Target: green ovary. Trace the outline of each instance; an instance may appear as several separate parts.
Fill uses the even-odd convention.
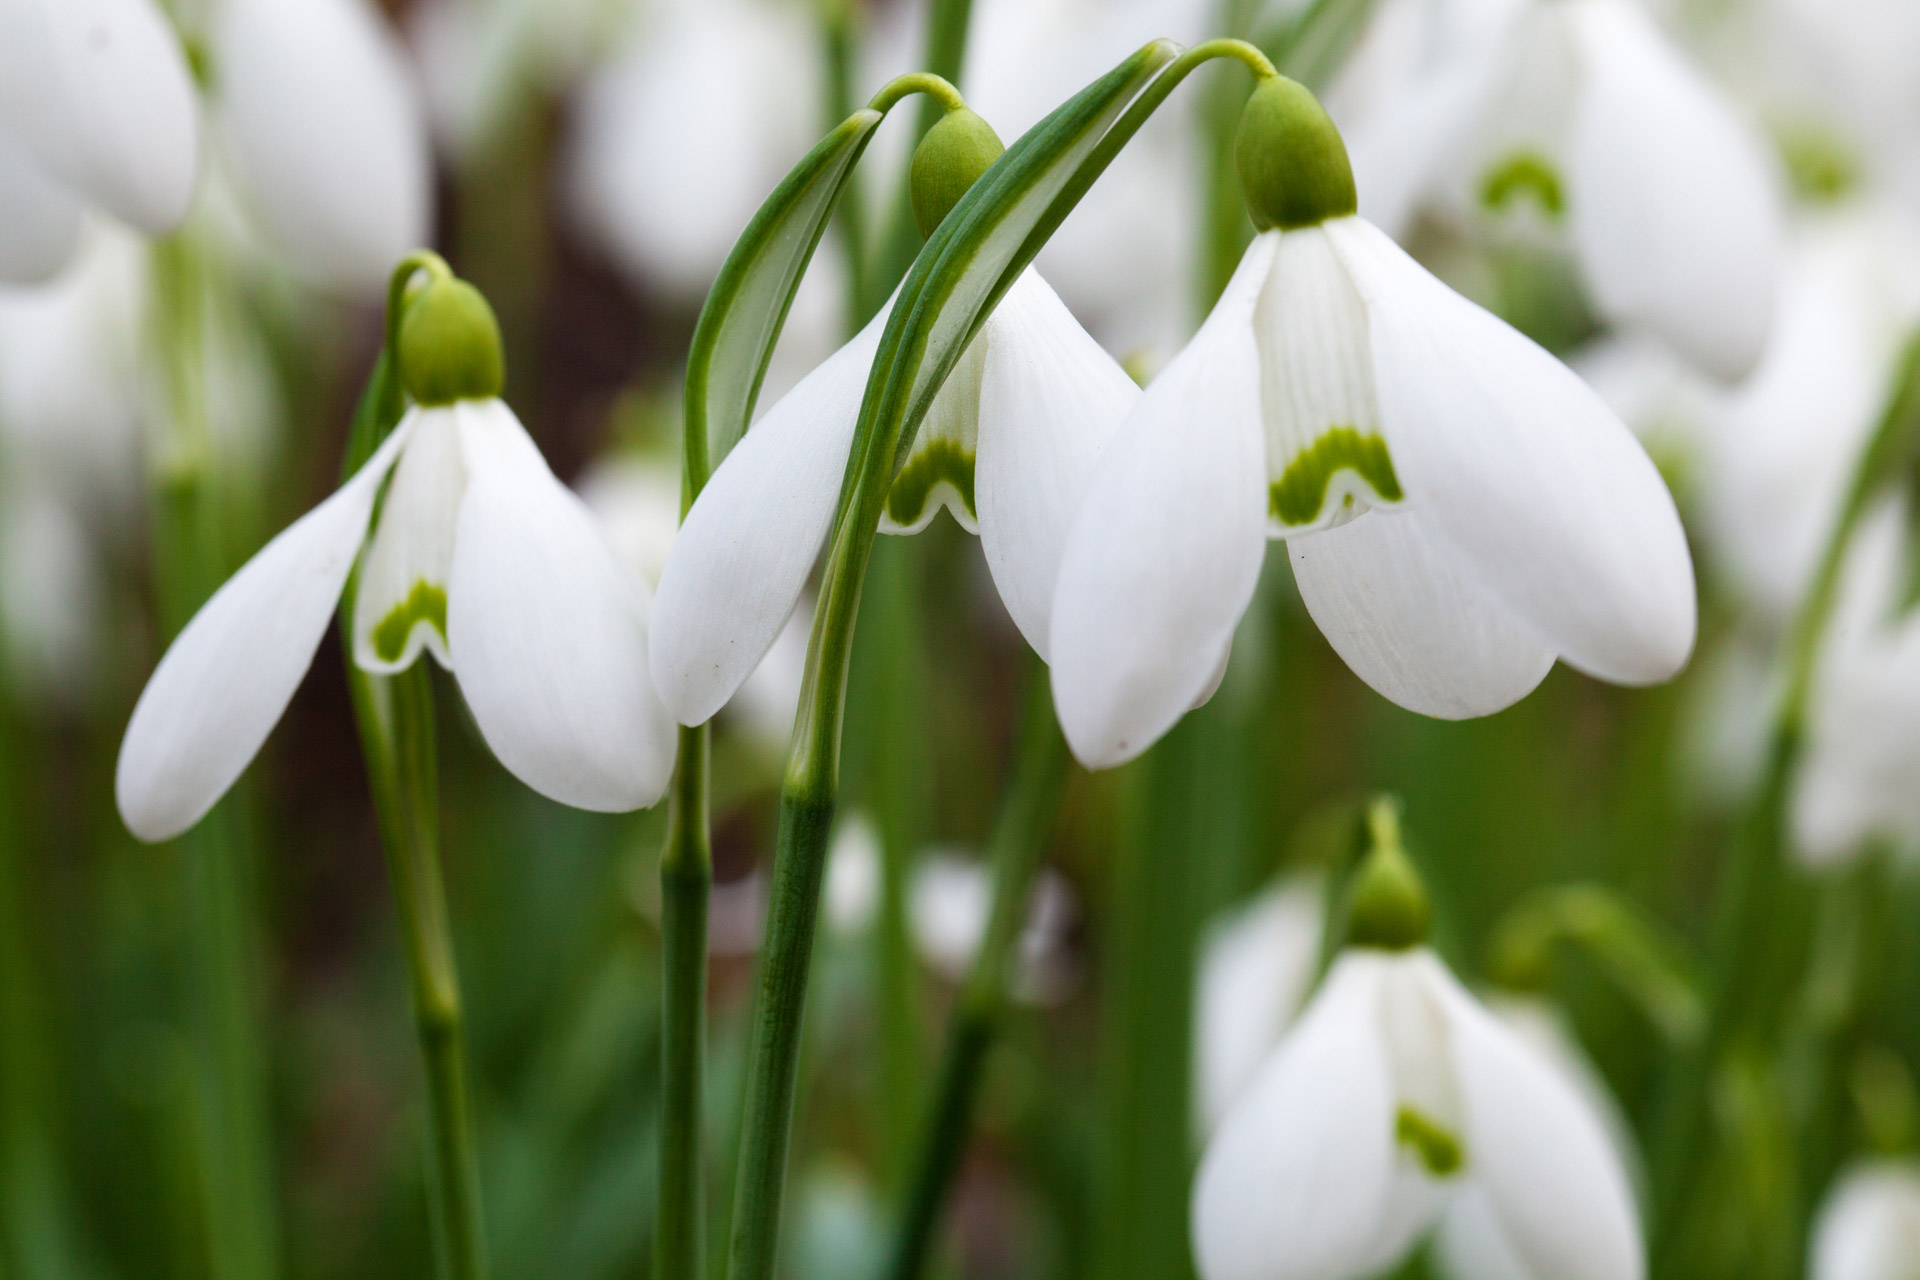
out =
[[[1465,1162],[1463,1149],[1457,1137],[1446,1129],[1411,1107],[1401,1106],[1396,1117],[1395,1132],[1397,1141],[1411,1148],[1429,1174],[1437,1178],[1445,1178],[1461,1172]]]
[[[1385,443],[1378,435],[1364,434],[1351,427],[1342,426],[1329,429],[1304,451],[1294,457],[1278,480],[1270,486],[1270,515],[1284,525],[1301,527],[1318,519],[1325,501],[1328,487],[1337,473],[1345,469],[1358,475],[1383,502],[1399,502],[1403,495]]]
[[[1504,210],[1521,196],[1531,196],[1549,220],[1558,220],[1565,212],[1564,191],[1557,171],[1546,157],[1536,152],[1521,152],[1513,155],[1488,173],[1482,184],[1480,195],[1481,202],[1487,209]]]
[[[399,660],[416,623],[427,622],[444,638],[446,633],[446,619],[447,607],[445,589],[418,579],[407,597],[393,608],[372,630],[371,639],[374,652],[385,663]]]
[[[975,456],[950,439],[934,439],[915,452],[895,479],[888,496],[887,514],[894,523],[904,527],[913,525],[923,514],[932,491],[943,480],[959,493],[970,517],[976,515],[974,494]]]

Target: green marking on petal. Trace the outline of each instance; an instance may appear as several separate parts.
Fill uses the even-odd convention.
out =
[[[426,621],[445,639],[447,606],[445,590],[422,579],[416,582],[408,596],[391,610],[372,630],[371,639],[374,652],[382,661],[391,663],[399,659],[416,624]]]
[[[1413,1149],[1428,1173],[1437,1178],[1445,1178],[1459,1173],[1465,1165],[1464,1151],[1458,1138],[1448,1130],[1411,1107],[1402,1106],[1397,1113],[1395,1128],[1397,1141]]]
[[[1384,502],[1399,502],[1403,495],[1385,443],[1378,435],[1364,434],[1352,427],[1338,425],[1323,433],[1310,447],[1296,455],[1270,489],[1270,514],[1283,525],[1300,526],[1313,522],[1321,513],[1329,484],[1340,470],[1354,471]]]
[[[950,439],[935,438],[919,446],[896,477],[889,492],[887,510],[889,518],[900,526],[912,526],[922,515],[933,489],[944,480],[960,494],[970,516],[976,516],[974,493],[975,456]]]
[[[1549,220],[1558,221],[1565,213],[1565,197],[1561,179],[1550,160],[1539,152],[1526,151],[1514,154],[1488,174],[1482,184],[1480,198],[1483,205],[1490,210],[1504,210],[1521,197],[1531,197]]]

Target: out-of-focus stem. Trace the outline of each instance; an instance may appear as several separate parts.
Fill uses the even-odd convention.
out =
[[[1033,886],[1059,808],[1068,766],[1067,748],[1053,714],[1050,681],[1036,658],[1030,664],[1020,726],[1015,739],[1013,773],[989,843],[994,895],[987,930],[957,999],[935,1092],[929,1101],[896,1233],[888,1274],[892,1280],[912,1280],[923,1273],[939,1216],[965,1149],[983,1069],[1005,1011]]]
[[[662,1033],[662,1104],[659,1203],[656,1242],[656,1273],[667,1280],[697,1280],[704,1275],[705,1228],[702,1141],[708,903],[712,880],[709,802],[709,728],[705,725],[680,729],[678,762],[670,803],[669,832],[661,863],[663,982]]]

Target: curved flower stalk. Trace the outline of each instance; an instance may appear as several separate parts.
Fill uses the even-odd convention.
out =
[[[413,406],[369,461],[332,496],[273,540],[216,593],[170,647],[136,706],[120,754],[115,791],[127,825],[143,839],[163,840],[193,825],[245,769],[300,683],[357,561],[361,562],[352,613],[353,661],[363,670],[387,675],[405,670],[425,651],[453,673],[488,744],[507,767],[536,790],[576,807],[615,810],[643,807],[660,798],[673,764],[673,732],[637,659],[647,646],[645,593],[614,556],[584,506],[557,480],[503,400],[497,330],[482,298],[439,268],[401,324],[399,358]]]
[[[167,232],[186,216],[199,170],[199,130],[193,82],[180,44],[154,0],[0,0],[0,226],[0,279],[24,283],[48,279],[70,259],[78,244],[83,210],[91,206],[151,235]]]
[[[920,531],[943,506],[970,532],[977,532],[1003,602],[1032,647],[1044,657],[1048,647],[1048,608],[1067,522],[1104,445],[1139,395],[1136,385],[1080,326],[1038,274],[1029,269],[1016,280],[940,390],[889,489],[879,528],[895,535]],[[774,406],[724,461],[691,509],[661,576],[650,661],[663,701],[684,724],[703,723],[729,699],[765,654],[791,615],[838,510],[865,387],[892,313],[892,305]],[[914,159],[916,215],[928,234],[1000,151],[999,141],[979,117],[963,108],[951,111],[926,137]]]
[[[1438,1228],[1440,1258],[1451,1275],[1640,1280],[1645,1270],[1631,1185],[1603,1121],[1558,1063],[1479,1004],[1424,944],[1424,896],[1396,844],[1382,839],[1359,875],[1350,948],[1338,957],[1313,1001],[1217,1127],[1201,1163],[1192,1198],[1196,1262],[1203,1280],[1356,1280],[1391,1270]]]
[[[1074,753],[1091,768],[1115,765],[1141,753],[1218,683],[1237,623],[1251,601],[1268,537],[1284,538],[1307,609],[1349,666],[1379,692],[1411,710],[1450,719],[1489,714],[1525,696],[1558,658],[1596,677],[1627,685],[1663,681],[1684,665],[1695,636],[1694,582],[1684,534],[1669,493],[1640,445],[1593,391],[1537,345],[1441,284],[1354,210],[1354,189],[1339,135],[1304,88],[1275,77],[1250,100],[1238,143],[1242,181],[1260,233],[1200,333],[1150,387],[1102,460],[1066,543],[1052,614],[1056,702]]]
[[[1828,1194],[1815,1221],[1809,1259],[1809,1280],[1898,1280],[1911,1273],[1914,1258],[1920,1258],[1920,1172],[1911,1161],[1884,1160],[1860,1163],[1845,1171]]]
[[[1514,0],[1492,5],[1449,0],[1404,0],[1386,13],[1347,86],[1360,101],[1347,118],[1363,214],[1392,235],[1403,236],[1420,207],[1439,208],[1480,227],[1502,226],[1568,246],[1594,306],[1607,321],[1653,332],[1704,371],[1736,381],[1761,357],[1771,321],[1781,236],[1779,184],[1762,137],[1720,92],[1670,44],[1635,0]]]

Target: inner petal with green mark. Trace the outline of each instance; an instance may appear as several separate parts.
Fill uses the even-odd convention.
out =
[[[968,532],[977,532],[974,486],[978,433],[978,414],[987,336],[985,331],[965,350],[927,412],[907,459],[895,476],[880,523],[881,532],[911,534],[924,528],[943,505]]]
[[[373,650],[383,663],[399,664],[417,627],[428,627],[441,645],[445,646],[447,605],[445,589],[422,580],[417,580],[409,594],[374,625],[371,637]]]
[[[1271,273],[1256,306],[1255,328],[1260,360],[1261,407],[1267,448],[1270,531],[1278,537],[1342,524],[1373,507],[1398,503],[1404,497],[1385,441],[1379,431],[1366,308],[1324,231],[1318,227],[1282,233]]]
[[[451,573],[455,532],[465,488],[465,473],[454,425],[460,406],[421,410],[380,505],[374,536],[360,564],[354,608],[354,660],[364,669],[389,675],[411,665],[424,647],[444,666],[451,667],[447,628],[447,585]]]
[[[1438,1178],[1451,1177],[1461,1172],[1465,1164],[1465,1153],[1459,1138],[1446,1128],[1412,1107],[1403,1105],[1398,1111],[1395,1123],[1395,1140],[1409,1150],[1431,1176]]]
[[[1563,219],[1566,207],[1564,187],[1557,169],[1545,154],[1531,149],[1509,154],[1489,169],[1482,181],[1478,197],[1484,207],[1493,212],[1506,212],[1524,202],[1531,202],[1548,222],[1557,223]]]

